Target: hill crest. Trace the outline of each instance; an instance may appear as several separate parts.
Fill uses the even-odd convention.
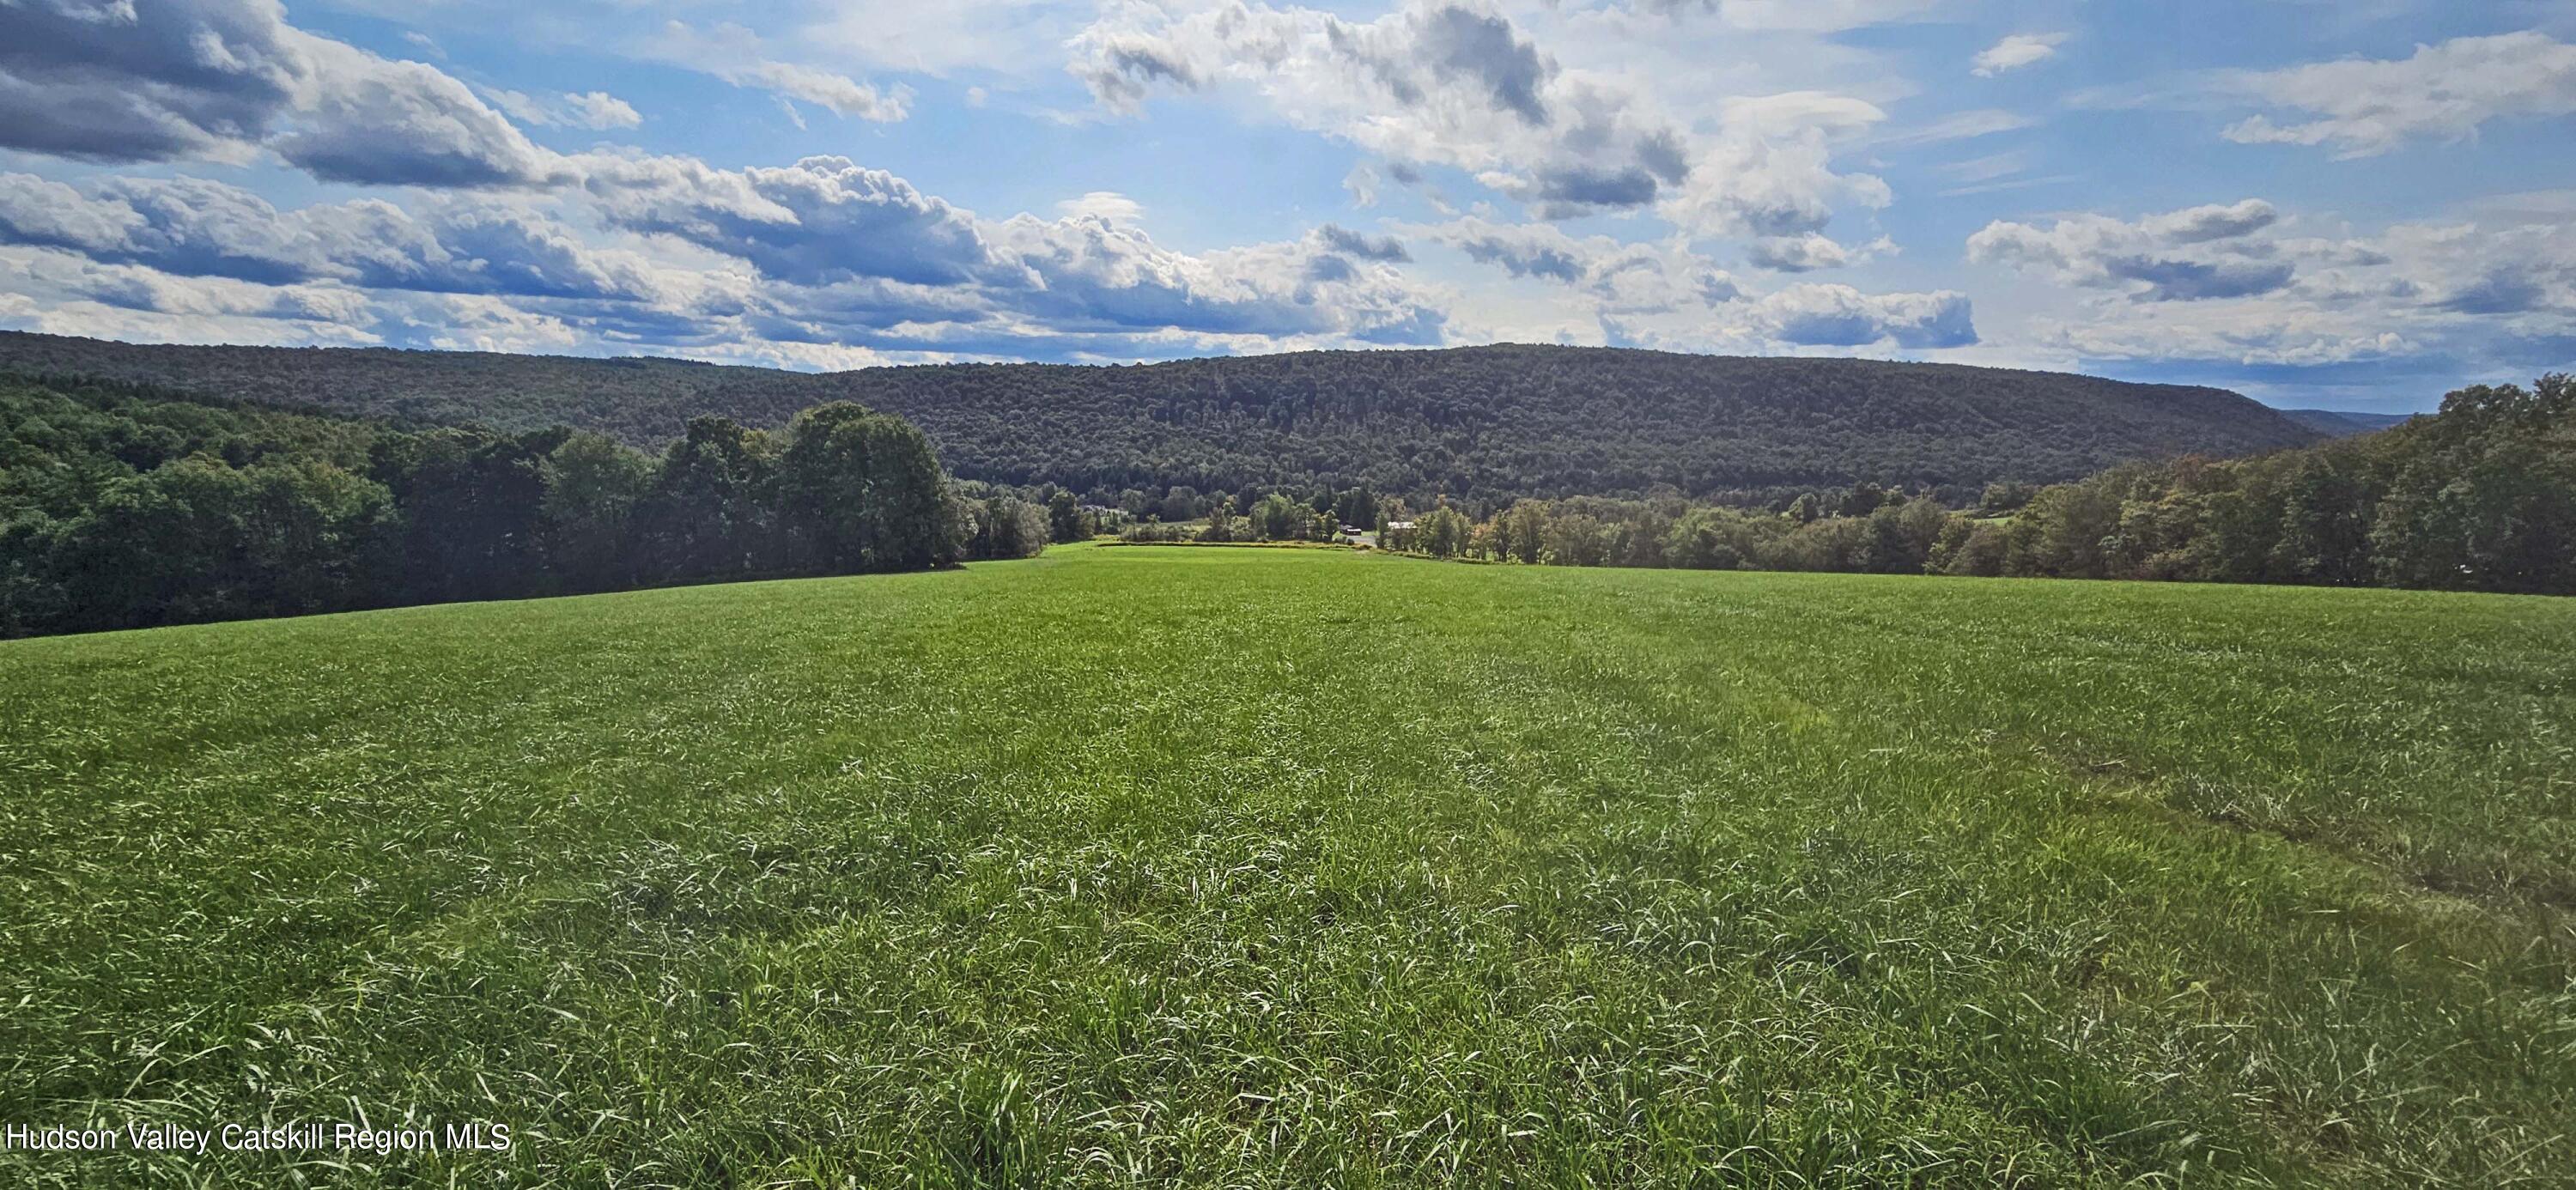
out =
[[[1799,489],[1866,481],[1962,492],[1996,480],[2062,481],[2123,462],[2189,453],[2240,455],[2314,443],[2320,433],[2236,393],[2209,387],[2137,384],[2072,374],[1860,359],[1694,355],[1625,348],[1503,344],[1433,350],[1319,351],[1116,365],[1011,363],[910,365],[821,374],[648,357],[613,359],[391,349],[146,345],[0,331],[0,369],[156,383],[199,394],[418,421],[479,421],[512,430],[562,423],[650,447],[677,436],[691,417],[712,414],[772,427],[812,403],[851,398],[920,423],[959,477],[1017,484],[1053,483],[1090,493],[1181,485],[1212,490],[1349,487],[1469,499],[1639,493],[1666,485],[1693,496],[1772,497]]]

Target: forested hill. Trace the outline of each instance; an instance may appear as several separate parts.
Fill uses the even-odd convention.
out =
[[[1201,490],[1367,488],[1383,492],[1473,498],[1639,493],[1666,483],[1688,494],[1767,496],[1863,480],[1968,493],[1993,480],[2070,480],[2119,462],[2189,453],[2237,455],[2311,443],[2321,436],[2242,396],[2219,389],[2132,384],[2078,375],[1839,359],[1713,357],[1601,348],[1510,345],[1431,351],[1314,352],[1126,366],[971,364],[872,369],[820,375],[654,359],[615,360],[394,350],[155,346],[0,332],[0,370],[155,382],[205,394],[418,421],[478,421],[509,431],[560,423],[651,447],[679,436],[691,416],[716,413],[752,425],[779,425],[801,407],[844,398],[904,416],[926,429],[957,476],[1020,484],[1054,482],[1087,494],[1188,485]]]

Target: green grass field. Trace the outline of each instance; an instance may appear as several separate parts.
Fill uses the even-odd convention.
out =
[[[445,607],[0,644],[0,1123],[490,1120],[515,1132],[508,1153],[302,1154],[296,1170],[317,1183],[506,1185],[1963,1185],[2576,1184],[2576,602],[2414,593],[1458,566],[1322,551],[1073,548],[959,571]],[[280,1182],[287,1156],[5,1153],[8,1184]]]

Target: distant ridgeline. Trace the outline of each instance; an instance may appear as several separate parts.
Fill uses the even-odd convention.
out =
[[[839,402],[805,409],[776,434],[701,418],[656,458],[600,435],[559,429],[507,433],[467,427],[400,428],[357,419],[219,402],[126,383],[0,379],[0,637],[424,603],[589,592],[665,583],[926,568],[972,557],[1021,556],[1046,544],[1046,518],[1033,506],[951,485],[920,430],[900,419]]]
[[[2412,415],[2398,414],[2382,414],[2316,409],[2280,409],[2280,413],[2294,422],[2330,437],[2347,436],[2373,432],[2403,424]]]
[[[1717,357],[1618,349],[1512,345],[1432,351],[1313,352],[1113,367],[1028,364],[900,367],[817,375],[653,359],[598,359],[398,350],[153,346],[0,332],[0,369],[150,382],[208,395],[419,423],[480,423],[518,432],[565,424],[658,452],[701,414],[772,427],[816,403],[845,398],[913,421],[930,436],[953,475],[1013,485],[1060,484],[1094,505],[1119,505],[1130,490],[1155,498],[1180,485],[1204,492],[1366,490],[1489,507],[1521,497],[1676,494],[1748,504],[1781,504],[1806,490],[1867,482],[1969,501],[1992,481],[2068,481],[2120,463],[2189,455],[2234,456],[2311,444],[2326,434],[2219,389],[2131,384],[2079,375],[1863,360]]]

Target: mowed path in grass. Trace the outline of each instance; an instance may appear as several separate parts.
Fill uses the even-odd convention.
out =
[[[449,607],[0,643],[0,1123],[486,1120],[514,1128],[510,1152],[304,1156],[314,1180],[363,1184],[790,1185],[2107,1184],[2569,1184],[2576,1140],[2576,601],[2379,592],[1463,566],[1315,551],[1079,547],[957,571]],[[9,1184],[278,1180],[286,1157],[4,1154]]]

